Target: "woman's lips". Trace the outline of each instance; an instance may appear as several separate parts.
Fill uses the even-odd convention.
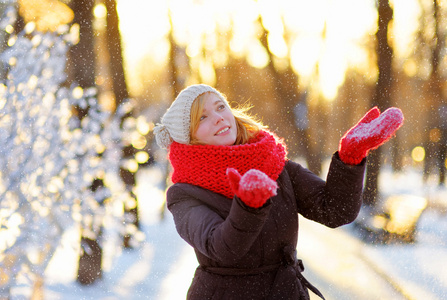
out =
[[[219,135],[228,131],[229,131],[230,127],[226,127],[218,131],[215,135]]]

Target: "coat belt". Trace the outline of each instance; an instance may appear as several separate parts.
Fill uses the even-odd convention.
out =
[[[273,271],[277,271],[281,265],[282,264],[276,264],[274,265],[269,265],[263,266],[256,268],[245,269],[237,268],[213,267],[206,267],[201,265],[199,268],[207,272],[219,275],[225,275],[223,276],[230,275],[235,276],[256,275],[264,273],[272,272]]]
[[[304,266],[302,260],[296,258],[296,248],[291,245],[283,247],[282,251],[283,253],[283,262],[276,264],[263,266],[256,268],[243,269],[239,268],[212,267],[204,266],[200,265],[198,268],[202,270],[213,274],[227,276],[237,276],[254,275],[276,271],[281,272],[281,269],[288,268],[292,268],[295,270],[296,276],[301,283],[303,285],[321,298],[325,299],[321,292],[305,278],[302,274],[304,270]]]
[[[302,260],[297,258],[296,252],[296,248],[290,245],[283,247],[283,259],[285,263],[289,266],[293,267],[295,270],[296,275],[300,282],[310,290],[324,300],[325,299],[321,292],[305,278],[302,274],[304,270],[304,266]]]

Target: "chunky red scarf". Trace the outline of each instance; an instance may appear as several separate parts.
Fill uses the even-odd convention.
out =
[[[285,166],[287,152],[285,144],[273,133],[266,131],[261,131],[256,137],[251,140],[247,144],[227,146],[203,145],[187,145],[174,142],[170,145],[169,152],[169,158],[173,168],[172,183],[186,183],[193,184],[223,195],[229,198],[233,198],[234,194],[231,190],[226,174],[227,168],[234,168],[238,170],[241,175],[251,169],[256,169],[262,171],[272,179],[276,181]]]

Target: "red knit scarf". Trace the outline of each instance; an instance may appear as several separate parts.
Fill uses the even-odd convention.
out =
[[[272,179],[276,181],[285,166],[287,152],[285,144],[273,133],[266,131],[261,131],[256,137],[251,140],[247,144],[227,146],[203,145],[187,145],[173,142],[169,149],[169,158],[173,168],[172,183],[186,183],[193,184],[223,195],[229,198],[233,198],[234,194],[231,190],[226,174],[227,168],[234,168],[238,170],[241,175],[251,169],[256,169],[262,171]]]

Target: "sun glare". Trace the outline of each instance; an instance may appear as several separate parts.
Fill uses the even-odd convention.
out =
[[[101,4],[96,5],[94,8],[93,13],[96,18],[105,18],[107,15],[107,10],[105,5],[101,3]]]
[[[315,65],[318,60],[322,42],[320,38],[312,36],[303,36],[302,38],[296,39],[292,45],[291,50],[291,60],[294,71],[305,77],[309,77],[313,74]]]
[[[19,0],[18,3],[21,16],[25,19],[25,22],[34,22],[38,30],[45,31],[56,31],[58,27],[65,24],[69,24],[74,18],[74,14],[72,10],[65,4],[60,1],[40,0]]]
[[[138,70],[141,69],[141,63],[145,57],[152,57],[151,64],[147,66],[147,70],[155,70],[164,68],[168,55],[169,45],[166,36],[170,29],[168,14],[168,7],[166,1],[149,0],[117,0],[117,9],[120,20],[120,31],[122,35],[125,68],[126,66],[128,80],[131,90],[140,91],[143,87],[139,85],[139,77]]]
[[[278,58],[290,58],[291,66],[300,76],[303,82],[317,83],[321,95],[328,100],[335,99],[339,87],[343,84],[347,68],[355,68],[363,73],[371,72],[368,51],[365,46],[369,38],[374,35],[377,29],[377,12],[374,1],[370,0],[282,0],[278,1],[264,0],[230,0],[225,2],[214,0],[171,0],[167,1],[145,0],[119,0],[117,5],[120,18],[120,29],[123,35],[126,63],[130,76],[139,76],[134,71],[137,67],[141,68],[142,58],[150,58],[147,68],[148,72],[165,69],[170,47],[168,37],[172,24],[174,40],[185,49],[191,64],[204,81],[214,83],[216,79],[214,68],[227,62],[229,51],[234,58],[246,58],[248,63],[257,68],[263,68],[269,63],[268,54],[259,41],[260,27],[258,20],[262,20],[262,24],[268,33],[269,50]],[[409,44],[416,25],[414,21],[419,12],[416,0],[394,0],[395,17],[393,29],[395,43],[401,45],[395,49],[401,56],[411,51]],[[228,42],[229,48],[222,48]]]
[[[421,13],[420,1],[416,0],[393,0],[392,4],[394,11],[394,19],[392,28],[393,36],[393,45],[396,57],[403,65],[403,69],[407,75],[414,76],[418,71],[418,67],[413,60],[406,59],[411,56],[414,52],[415,45],[413,43],[416,41],[415,36],[419,25],[417,21]]]

